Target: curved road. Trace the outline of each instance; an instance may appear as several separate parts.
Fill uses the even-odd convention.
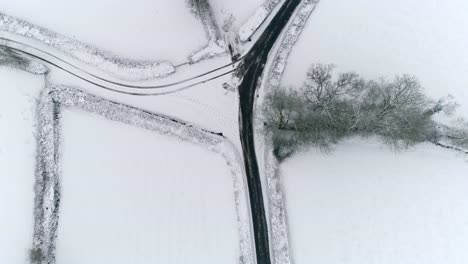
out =
[[[240,137],[243,150],[244,163],[246,171],[252,215],[255,245],[257,264],[271,264],[267,220],[266,216],[260,176],[255,150],[253,128],[253,112],[256,90],[260,82],[268,56],[274,44],[292,16],[292,15],[301,2],[301,0],[286,0],[286,1],[263,33],[251,49],[244,58],[244,62],[241,66],[243,79],[239,87],[240,106],[239,117]]]

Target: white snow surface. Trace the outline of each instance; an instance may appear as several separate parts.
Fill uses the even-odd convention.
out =
[[[263,0],[239,0],[235,1],[229,0],[211,0],[210,3],[212,7],[219,25],[223,25],[224,22],[232,15],[234,18],[233,25],[233,29],[237,29],[251,17],[255,12],[262,4]]]
[[[468,252],[466,248],[468,241],[468,159],[454,152],[428,144],[421,144],[407,151],[396,153],[373,139],[366,140],[355,138],[339,144],[333,153],[325,154],[315,149],[293,156],[282,165],[281,171],[286,193],[291,242],[295,263],[360,264],[412,264],[416,263],[437,264],[461,264],[468,263]]]
[[[311,63],[333,63],[338,66],[337,71],[355,71],[368,78],[376,78],[383,76],[392,78],[394,74],[410,73],[418,77],[430,96],[437,98],[451,93],[461,105],[459,112],[464,116],[468,116],[468,76],[465,71],[468,67],[468,21],[468,2],[464,0],[403,0],[385,1],[363,0],[327,0],[319,3],[298,43],[293,50],[283,81],[284,85],[300,86],[305,78],[305,72]]]
[[[28,251],[32,245],[34,218],[33,212],[34,204],[34,189],[35,155],[36,144],[34,132],[36,123],[35,118],[35,107],[41,85],[39,77],[27,73],[4,67],[0,67],[0,188],[0,207],[2,211],[0,215],[0,263],[28,263]]]
[[[232,177],[222,157],[196,146],[181,142],[176,139],[111,121],[80,111],[67,109],[63,112],[62,177],[62,201],[57,243],[57,263],[189,263],[237,263],[239,240],[237,228],[236,211],[232,188]]]
[[[155,0],[123,0],[119,1],[107,0],[90,0],[72,1],[50,0],[41,1],[31,0],[0,0],[0,12],[17,17],[80,41],[94,45],[121,56],[134,59],[149,60],[168,60],[175,64],[187,61],[187,57],[193,52],[206,45],[207,41],[202,25],[191,13],[184,0],[177,1]]]

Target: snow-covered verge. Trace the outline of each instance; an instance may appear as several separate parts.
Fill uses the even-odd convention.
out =
[[[71,57],[103,71],[108,74],[125,80],[138,81],[164,77],[176,72],[174,67],[169,61],[140,61],[128,59],[124,59],[105,51],[100,50],[93,46],[64,36],[50,30],[10,16],[0,13],[0,31],[1,31],[34,40],[53,48]]]
[[[288,214],[295,263],[331,263],[367,264],[374,263],[391,264],[395,263],[408,264],[419,263],[438,264],[442,263],[459,264],[468,263],[468,252],[465,247],[468,242],[468,196],[466,187],[468,183],[468,169],[467,156],[429,144],[421,144],[402,152],[395,152],[374,139],[365,139],[353,138],[339,144],[332,153],[326,154],[315,149],[293,156],[282,165],[281,172],[287,198]]]
[[[269,215],[270,240],[274,263],[279,264],[287,264],[292,262],[285,202],[285,198],[282,189],[283,189],[278,171],[278,162],[273,154],[273,148],[271,140],[268,135],[263,135],[256,138],[256,145],[259,161],[261,165],[260,169],[264,177],[264,191],[268,200],[268,204],[267,211]],[[255,112],[258,130],[257,134],[263,134],[261,117],[262,99],[266,93],[274,89],[278,89],[279,84],[286,66],[286,62],[293,47],[300,35],[309,17],[313,12],[318,1],[314,0],[305,0],[298,8],[293,18],[282,35],[279,41],[275,46],[274,56],[270,63],[266,66],[265,77],[263,80],[261,88],[258,92],[261,96],[257,101],[257,108]]]
[[[41,121],[39,140],[40,153],[38,159],[37,185],[42,188],[37,188],[36,198],[39,202],[36,206],[36,215],[40,221],[35,230],[35,249],[43,253],[43,261],[55,262],[55,252],[59,215],[59,210],[61,198],[66,192],[62,192],[59,181],[60,177],[59,163],[60,151],[57,143],[60,135],[60,127],[61,112],[63,108],[77,109],[96,114],[110,120],[116,121],[154,132],[161,135],[170,136],[180,140],[200,146],[222,156],[230,169],[233,181],[235,206],[237,213],[237,225],[239,233],[239,263],[253,263],[251,227],[248,203],[243,169],[241,167],[240,158],[232,143],[219,134],[196,128],[190,124],[165,116],[158,115],[142,110],[100,98],[75,89],[61,86],[53,86],[43,92],[43,98],[39,109]]]
[[[36,125],[35,112],[36,105],[41,87],[40,82],[42,78],[27,73],[8,68],[0,67],[0,186],[0,207],[2,211],[0,219],[0,263],[13,263],[22,264],[28,263],[28,254],[32,244],[34,220],[33,212],[34,204],[34,173],[36,144],[34,130]]]
[[[237,264],[239,241],[237,230],[237,219],[231,175],[225,161],[221,156],[194,145],[188,144],[171,137],[156,134],[150,131],[112,121],[83,112],[65,108],[62,112],[61,168],[62,176],[62,187],[60,219],[57,242],[57,263],[112,263],[116,264],[131,263],[221,263]]]

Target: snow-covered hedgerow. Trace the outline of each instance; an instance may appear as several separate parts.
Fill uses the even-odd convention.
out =
[[[239,263],[253,264],[253,244],[251,232],[251,220],[245,181],[245,173],[241,165],[241,159],[239,154],[232,143],[221,134],[198,128],[191,124],[166,116],[156,114],[133,107],[101,98],[70,87],[58,86],[51,86],[44,90],[38,111],[40,120],[38,142],[39,151],[37,155],[36,194],[35,214],[36,218],[33,249],[30,256],[38,261],[33,263],[55,263],[55,245],[57,234],[57,228],[59,224],[60,190],[59,150],[60,134],[60,111],[62,107],[77,109],[96,114],[110,120],[119,122],[155,132],[164,135],[175,137],[186,142],[203,147],[222,156],[226,161],[232,174],[239,236]]]
[[[221,39],[221,33],[219,27],[216,22],[213,12],[212,8],[208,0],[186,0],[189,7],[194,15],[199,19],[202,24],[207,35],[207,38],[211,41],[216,41]]]
[[[208,44],[199,50],[192,53],[189,57],[189,63],[195,63],[199,61],[212,58],[220,55],[226,52],[224,40],[222,38],[220,29],[216,22],[213,12],[212,8],[208,0],[187,0],[187,3],[196,17],[200,20],[203,26],[207,36],[208,40]]]
[[[6,33],[28,38],[41,43],[58,50],[64,54],[72,58],[99,69],[104,73],[124,80],[133,81],[142,81],[165,77],[175,72],[175,68],[170,62],[164,61],[143,61],[120,58],[115,55],[97,48],[89,44],[83,43],[73,39],[69,38],[47,29],[43,28],[22,20],[0,13],[0,33]]]
[[[278,4],[282,0],[266,0],[255,12],[239,29],[238,36],[239,34],[239,39],[243,42],[247,41],[252,35],[261,25],[272,11]]]
[[[210,59],[223,54],[227,52],[226,51],[224,47],[225,45],[223,41],[214,41],[210,40],[208,44],[208,45],[197,51],[191,54],[189,58],[189,62],[193,64],[194,63],[207,59]]]
[[[30,252],[30,256],[32,264],[54,263],[55,251],[55,246],[54,242],[57,236],[58,212],[60,202],[59,167],[59,136],[60,128],[59,124],[60,120],[59,105],[54,101],[51,90],[46,90],[42,93],[38,108],[38,131],[35,194],[35,218],[33,242],[33,247]]]
[[[27,56],[18,52],[14,51],[7,47],[0,47],[0,65],[6,65],[15,68],[20,69],[33,74],[39,75],[44,74],[48,72],[48,68],[43,64],[31,59]]]

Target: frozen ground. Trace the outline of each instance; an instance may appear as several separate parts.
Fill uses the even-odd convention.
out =
[[[207,44],[207,39],[201,23],[191,14],[184,1],[148,0],[123,1],[103,0],[95,1],[91,0],[71,1],[49,0],[44,1],[26,0],[0,0],[0,12],[20,18],[81,41],[92,44],[121,56],[137,59],[167,60],[175,64],[186,62],[189,54]]]
[[[464,116],[468,116],[468,76],[465,71],[468,67],[468,18],[467,14],[468,2],[464,0],[431,1],[417,0],[376,1],[370,0],[328,0],[320,2],[292,53],[283,81],[287,85],[299,85],[303,82],[307,68],[312,62],[333,63],[339,66],[338,71],[354,70],[369,78],[405,73],[409,73],[417,75],[432,97],[439,97],[451,93],[461,105],[460,111]]]
[[[11,69],[0,67],[0,186],[0,207],[2,211],[0,215],[0,263],[27,263],[28,257],[28,251],[32,245],[33,226],[34,184],[34,172],[36,143],[34,134],[35,126],[35,106],[39,91],[42,85],[39,77]]]
[[[403,153],[394,153],[374,140],[352,139],[338,145],[335,151],[328,155],[313,150],[293,157],[285,162],[281,169],[286,193],[292,250],[295,263],[360,264],[412,264],[416,263],[437,264],[463,264],[468,262],[468,212],[468,165],[466,157],[428,144],[422,144]]]
[[[63,114],[62,177],[62,200],[57,245],[57,263],[170,263],[237,263],[239,243],[232,183],[232,177],[222,158],[201,148],[144,130],[106,120],[90,114],[72,110],[65,110]]]

